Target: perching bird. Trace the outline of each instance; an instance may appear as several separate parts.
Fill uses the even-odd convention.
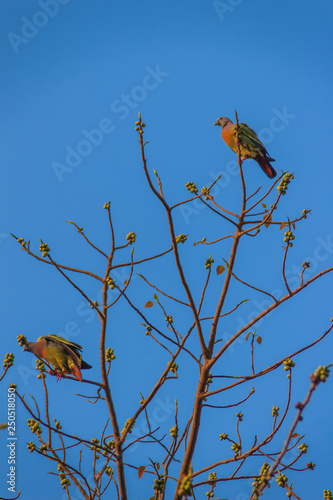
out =
[[[40,337],[36,342],[29,342],[23,347],[23,351],[28,351],[34,353],[37,357],[45,359],[50,364],[53,366],[53,372],[49,373],[56,375],[59,380],[64,374],[73,374],[77,380],[82,381],[82,377],[80,369],[89,369],[93,367],[82,360],[82,346],[56,335],[51,334],[44,337]]]
[[[243,160],[251,158],[257,162],[269,178],[273,178],[277,175],[276,172],[270,163],[275,160],[270,157],[266,149],[259,139],[255,131],[250,128],[246,123],[239,123],[239,140],[241,156]],[[237,154],[238,154],[236,132],[236,125],[229,119],[225,117],[220,117],[213,125],[220,125],[222,129],[221,135],[226,144]]]

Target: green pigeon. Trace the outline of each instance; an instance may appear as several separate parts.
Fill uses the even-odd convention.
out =
[[[274,178],[277,174],[270,162],[275,161],[268,153],[266,149],[259,139],[255,131],[249,127],[246,123],[239,123],[239,141],[242,160],[248,159],[250,158],[256,161],[269,178]],[[236,134],[236,125],[231,120],[226,117],[220,117],[214,124],[222,127],[221,135],[226,144],[237,154],[238,152]]]
[[[45,359],[48,363],[52,365],[54,370],[49,373],[55,375],[60,379],[65,374],[72,374],[78,380],[82,382],[82,377],[80,369],[89,369],[93,367],[82,360],[82,347],[77,344],[57,335],[50,334],[40,338],[35,342],[29,342],[23,347],[23,351],[33,352],[37,357]]]

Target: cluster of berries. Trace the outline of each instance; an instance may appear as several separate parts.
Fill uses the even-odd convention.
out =
[[[16,240],[24,247],[26,246],[26,242],[23,237],[19,238]]]
[[[115,288],[115,284],[113,278],[109,276],[106,279],[107,284],[108,284],[110,289],[113,290]]]
[[[116,357],[114,353],[114,349],[111,349],[110,347],[108,348],[107,349],[105,354],[106,360],[107,362],[111,362],[112,360],[116,359]]]
[[[208,188],[205,186],[204,185],[201,189],[201,193],[204,195],[204,199],[207,200],[208,200],[212,197],[210,197],[210,192],[209,188]]]
[[[212,264],[214,263],[214,259],[212,259],[211,254],[207,260],[206,259],[205,265],[205,269],[210,269]]]
[[[235,459],[236,458],[238,457],[241,450],[241,445],[238,443],[233,443],[231,447],[231,448],[234,452]]]
[[[318,384],[321,382],[325,383],[330,373],[330,371],[327,366],[319,366],[316,371],[312,374],[310,378],[312,382]]]
[[[14,361],[14,357],[13,353],[6,353],[3,364],[4,369],[5,368],[9,367],[8,368],[12,366]]]
[[[136,238],[136,234],[134,232],[130,232],[126,237],[126,240],[129,241],[129,244],[133,244],[135,242]]]
[[[175,362],[173,362],[170,367],[169,369],[172,373],[177,374],[177,371],[179,367],[178,366]]]
[[[301,452],[303,454],[307,453],[308,445],[307,445],[304,443],[303,443],[299,445],[298,448]]]
[[[276,480],[277,484],[281,487],[285,487],[288,481],[288,478],[283,474],[279,474],[276,478]]]
[[[177,245],[179,243],[185,243],[187,239],[187,235],[181,234],[180,235],[176,237],[176,241]]]
[[[285,364],[284,369],[286,371],[290,371],[295,365],[295,364],[290,358],[286,358],[283,362],[284,366]]]
[[[130,418],[128,419],[127,419],[125,423],[124,428],[121,433],[122,435],[129,425],[130,427],[128,432],[131,434],[135,424],[135,419],[131,425],[130,424],[130,423],[132,419]]]
[[[290,231],[286,231],[284,234],[284,242],[288,243],[287,244],[287,246],[292,247],[293,245],[292,240],[296,239],[295,238],[294,234]]]
[[[172,438],[176,438],[178,435],[178,426],[173,426],[170,430],[170,434]]]
[[[71,484],[69,479],[67,477],[66,479],[65,473],[61,472],[59,475],[60,482],[63,489],[66,489]]]
[[[28,424],[29,428],[30,428],[31,432],[36,433],[34,434],[38,435],[42,433],[42,430],[39,423],[35,420],[33,419],[29,419],[27,420]]]
[[[187,182],[185,185],[186,189],[190,191],[191,193],[196,195],[197,193],[198,195],[198,189],[194,183],[192,182]]]
[[[50,251],[50,249],[47,244],[41,241],[41,246],[40,244],[39,249],[42,253],[42,256],[45,257],[47,256]]]
[[[37,376],[38,379],[44,379],[46,377],[45,372],[46,370],[45,365],[42,360],[37,359],[36,362],[36,371],[37,369],[40,373]]]
[[[141,115],[139,112],[139,120],[135,122],[135,130],[140,132],[138,133],[141,135],[143,134],[143,130],[142,130],[146,125],[141,120]]]
[[[153,488],[156,492],[161,493],[164,491],[164,487],[165,483],[164,479],[160,476],[154,480]]]
[[[252,493],[255,493],[258,487],[263,484],[266,485],[267,483],[267,476],[269,472],[270,468],[269,464],[266,461],[262,466],[260,471],[260,475],[257,477],[255,479],[252,484],[253,488],[254,486],[254,492]],[[257,498],[256,496],[253,498]]]
[[[166,315],[165,320],[169,326],[170,325],[173,323],[173,319],[172,315]]]
[[[108,466],[105,470],[106,475],[110,477],[113,476],[114,472],[112,468],[113,467]]]
[[[179,491],[179,494],[184,496],[188,495],[192,493],[192,477],[193,476],[189,475],[183,478]]]
[[[288,187],[289,184],[294,177],[293,174],[289,173],[288,173],[284,175],[284,176],[281,180],[278,186],[277,185],[277,190],[283,195],[285,195],[287,191]]]
[[[32,453],[36,448],[36,446],[33,442],[29,442],[27,445],[28,450]]]
[[[20,346],[23,346],[27,344],[27,340],[25,336],[21,334],[20,333],[17,337],[17,340]]]

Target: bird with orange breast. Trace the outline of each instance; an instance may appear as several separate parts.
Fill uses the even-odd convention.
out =
[[[268,153],[265,147],[258,138],[257,133],[245,123],[239,123],[239,129],[238,134],[240,150],[242,160],[248,159],[250,158],[256,161],[269,178],[274,178],[277,174],[270,162],[275,161]],[[236,125],[228,117],[220,117],[214,124],[222,127],[222,131],[221,134],[224,141],[237,155],[238,153],[237,144]]]
[[[40,338],[35,342],[29,342],[23,347],[23,351],[31,352],[39,358],[43,358],[54,367],[50,373],[57,376],[58,381],[65,374],[72,374],[77,380],[82,381],[81,369],[89,369],[93,367],[82,360],[82,354],[81,356],[82,347],[77,344],[57,335],[50,334]]]

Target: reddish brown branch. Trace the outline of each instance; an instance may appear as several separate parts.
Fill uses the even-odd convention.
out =
[[[74,222],[72,221],[66,221],[74,225],[79,233],[80,234],[81,234],[88,244],[98,252],[106,258],[108,258],[106,254],[91,242],[85,234],[83,230],[80,230],[79,226]]]

